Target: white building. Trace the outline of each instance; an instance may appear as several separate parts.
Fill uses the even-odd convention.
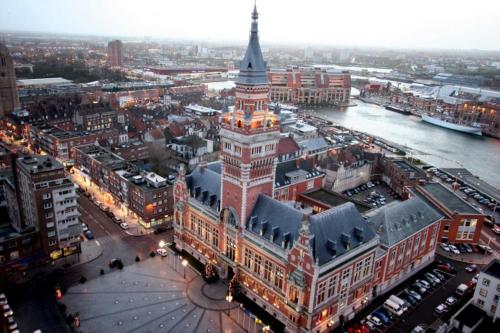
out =
[[[493,321],[497,320],[500,316],[500,309],[499,305],[500,295],[500,259],[496,259],[491,262],[480,272],[476,288],[474,293],[473,300],[473,304],[485,311],[488,316],[493,317]]]

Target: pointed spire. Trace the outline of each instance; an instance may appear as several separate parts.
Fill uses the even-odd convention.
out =
[[[266,71],[267,67],[266,63],[263,58],[258,35],[258,14],[256,5],[255,3],[252,15],[252,21],[249,41],[245,55],[240,64],[240,74],[237,83],[253,85],[259,85],[268,84]]]

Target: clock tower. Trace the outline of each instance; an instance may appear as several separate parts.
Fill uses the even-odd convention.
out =
[[[259,194],[265,194],[272,197],[274,189],[275,171],[277,160],[277,147],[280,135],[279,119],[273,112],[269,112],[269,88],[266,64],[263,58],[259,42],[258,29],[258,13],[255,5],[253,12],[249,42],[243,59],[240,64],[240,72],[236,83],[235,104],[233,113],[225,112],[222,116],[220,135],[221,140],[222,182],[221,194],[222,198],[221,209],[229,209],[234,215],[235,222],[243,227]]]

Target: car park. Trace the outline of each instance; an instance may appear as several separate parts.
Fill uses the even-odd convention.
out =
[[[447,298],[445,302],[446,304],[446,305],[450,306],[454,305],[457,301],[457,299],[455,297],[451,296]]]

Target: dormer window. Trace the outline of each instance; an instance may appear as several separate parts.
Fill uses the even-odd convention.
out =
[[[249,61],[247,68],[250,68],[251,70],[252,66],[251,61],[250,63]]]

